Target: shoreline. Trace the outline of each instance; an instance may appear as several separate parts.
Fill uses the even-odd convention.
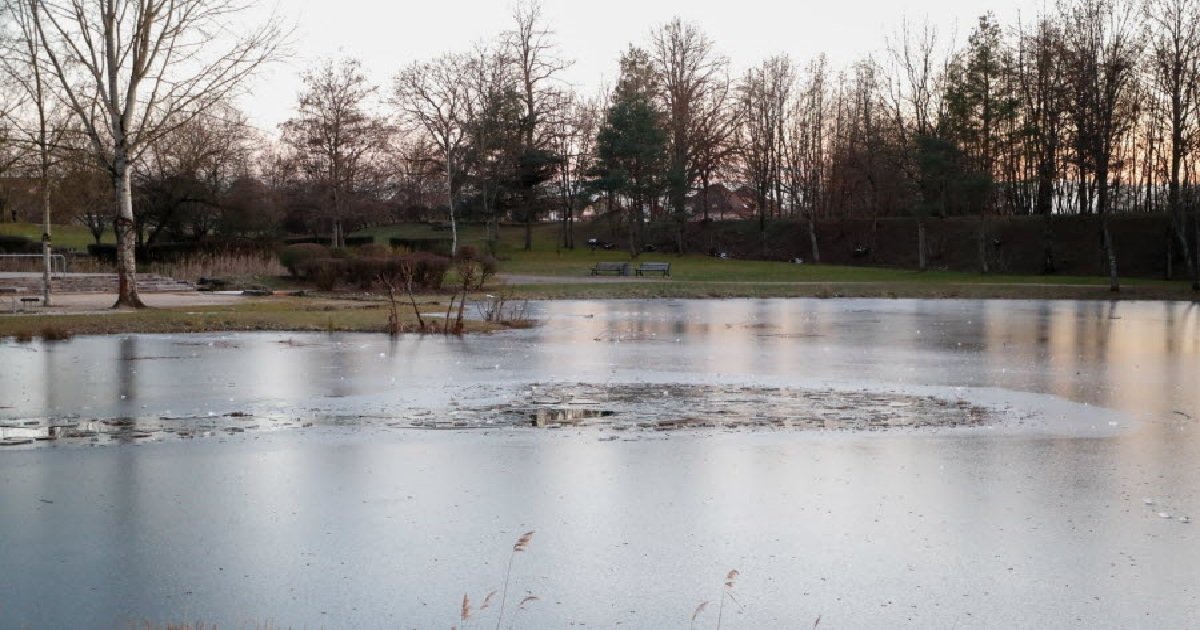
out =
[[[286,296],[260,297],[223,295],[204,292],[143,294],[148,309],[112,309],[113,296],[105,293],[60,294],[52,307],[9,305],[10,311],[0,310],[0,339],[62,339],[80,335],[276,331],[281,332],[386,332],[389,307],[383,295],[343,292],[320,293],[304,297]],[[985,282],[760,282],[518,275],[505,275],[471,296],[471,303],[501,295],[509,304],[527,301],[657,299],[904,299],[927,300],[1061,300],[1103,302],[1150,301],[1200,303],[1200,293],[1193,292],[1186,283],[1131,283],[1115,294],[1102,285],[1061,283]],[[531,326],[531,322],[484,322],[475,306],[468,306],[465,334],[476,334]],[[432,322],[444,321],[448,295],[419,296],[422,315]],[[421,333],[411,306],[401,303],[398,310],[401,334]],[[443,334],[429,329],[423,334]]]

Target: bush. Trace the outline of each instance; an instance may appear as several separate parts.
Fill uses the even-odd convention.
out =
[[[464,245],[459,248],[458,260],[462,263],[469,264],[474,264],[478,266],[477,278],[475,288],[480,288],[491,277],[495,274],[498,269],[498,260],[492,255],[486,252],[482,252],[475,247],[470,245]]]
[[[364,290],[373,289],[381,277],[389,279],[399,286],[403,285],[406,275],[412,273],[413,290],[440,290],[451,262],[448,258],[426,253],[399,255],[391,254],[383,255],[378,251],[368,251],[366,255],[350,256],[327,251],[324,256],[303,259],[296,264],[296,276],[313,282],[321,290],[332,290],[340,284],[352,284]]]
[[[355,249],[354,253],[356,257],[363,258],[387,258],[393,256],[393,251],[390,246],[382,244],[371,243],[366,245],[361,246]]]
[[[346,260],[329,257],[306,259],[298,264],[299,276],[312,281],[319,290],[330,291],[338,286],[339,281],[344,280],[347,274],[348,265]]]
[[[420,288],[432,290],[439,290],[442,286],[446,274],[450,267],[450,259],[432,253],[419,252],[400,257],[402,265],[407,263],[412,266],[414,288]]]
[[[346,280],[365,290],[369,290],[373,288],[379,278],[400,278],[400,271],[399,258],[391,256],[382,257],[378,256],[363,257],[361,256],[347,261],[347,267]]]
[[[305,270],[309,267],[308,263],[314,260],[329,257],[331,252],[325,246],[313,243],[300,243],[287,246],[279,252],[279,262],[295,277],[306,277]]]

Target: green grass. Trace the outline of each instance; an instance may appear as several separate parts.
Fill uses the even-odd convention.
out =
[[[86,251],[87,246],[95,241],[87,228],[77,225],[52,225],[52,240],[54,247],[70,248],[80,251]],[[0,223],[0,235],[23,236],[39,243],[43,232],[43,225],[31,223]],[[115,242],[115,238],[111,231],[107,231],[102,238],[102,242],[111,243]]]
[[[611,251],[590,252],[586,249],[557,252],[547,251],[517,252],[501,265],[502,272],[519,275],[560,276],[589,276],[592,265],[599,261],[629,261],[635,266],[640,261],[659,261],[671,263],[671,278],[678,281],[709,282],[772,282],[869,283],[890,282],[922,284],[973,283],[996,284],[1046,284],[1107,286],[1107,279],[1102,277],[980,274],[948,271],[920,271],[895,268],[800,264],[781,262],[721,259],[706,256],[645,253],[636,261],[632,261],[627,253]],[[1175,282],[1122,278],[1122,284],[1140,285],[1153,284],[1171,285]]]
[[[981,274],[964,272],[937,271],[919,272],[914,270],[878,267],[798,264],[779,262],[720,259],[699,255],[680,256],[663,252],[644,253],[639,260],[671,262],[672,277],[664,280],[654,278],[642,283],[624,282],[576,287],[564,279],[590,277],[590,269],[597,261],[631,261],[624,250],[590,250],[582,244],[588,235],[607,234],[606,226],[576,226],[578,248],[569,251],[560,247],[560,224],[541,224],[533,226],[533,250],[524,252],[524,225],[502,225],[496,248],[501,274],[559,277],[565,282],[518,287],[523,295],[550,297],[621,297],[815,295],[870,295],[939,296],[958,294],[1007,297],[1048,296],[1074,297],[1083,292],[1106,295],[1107,278],[1100,277]],[[1186,283],[1122,277],[1123,296],[1157,296],[1180,299],[1194,299]],[[436,231],[428,224],[410,223],[369,228],[355,234],[375,236],[377,242],[386,243],[390,237],[415,238],[449,238],[448,231]],[[90,233],[81,226],[55,226],[55,245],[83,250],[92,241]],[[460,244],[483,245],[488,234],[484,225],[459,225]],[[28,223],[0,223],[0,233],[39,238],[42,226]]]
[[[522,297],[577,298],[629,297],[767,297],[768,296],[1112,298],[1195,299],[1185,283],[1122,277],[1123,293],[1114,296],[1107,290],[1107,278],[1097,276],[985,275],[971,272],[927,271],[867,266],[801,265],[785,262],[721,259],[701,255],[679,255],[664,252],[645,252],[636,262],[622,249],[590,251],[583,243],[585,235],[605,232],[603,226],[577,227],[577,242],[582,245],[571,251],[559,247],[560,225],[542,224],[533,227],[533,250],[523,250],[524,226],[502,226],[496,249],[502,274],[563,278],[563,282],[511,285],[506,290]],[[644,282],[580,283],[569,279],[590,277],[590,269],[597,261],[630,261],[636,264],[638,261],[664,261],[672,264],[670,279],[649,278]],[[387,226],[364,231],[384,240],[391,235],[404,238],[446,236],[422,224]],[[464,226],[460,229],[460,243],[480,243],[485,238],[484,226]]]
[[[47,336],[48,330],[65,336],[91,334],[140,333],[181,333],[215,331],[333,331],[384,332],[389,310],[385,301],[350,301],[319,298],[269,298],[230,305],[209,305],[131,310],[108,310],[98,313],[65,314],[49,316],[43,314],[7,315],[0,317],[0,337],[26,338]],[[423,315],[445,314],[447,298],[418,298]],[[408,304],[401,304],[398,312],[403,329],[415,329],[417,320]],[[469,318],[465,323],[467,332],[485,332],[504,327]],[[428,318],[426,322],[440,324],[445,320]],[[470,317],[478,317],[470,307],[465,313]]]

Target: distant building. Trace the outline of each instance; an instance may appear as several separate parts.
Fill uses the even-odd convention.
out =
[[[713,220],[731,220],[751,218],[757,215],[757,208],[753,191],[744,185],[735,191],[730,189],[723,183],[712,184],[705,190],[698,191],[689,196],[686,202],[689,213],[689,221],[698,222],[705,218],[704,208],[706,192],[708,200],[708,217]]]

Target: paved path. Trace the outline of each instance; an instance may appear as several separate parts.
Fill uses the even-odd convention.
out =
[[[23,304],[7,296],[0,296],[0,313],[12,312],[15,302],[17,311],[34,314],[69,314],[111,312],[110,308],[115,301],[115,295],[108,293],[53,294],[51,307]],[[144,293],[139,295],[146,305],[152,307],[179,307],[224,305],[242,303],[256,298],[237,295],[226,295],[193,291],[174,293]]]

